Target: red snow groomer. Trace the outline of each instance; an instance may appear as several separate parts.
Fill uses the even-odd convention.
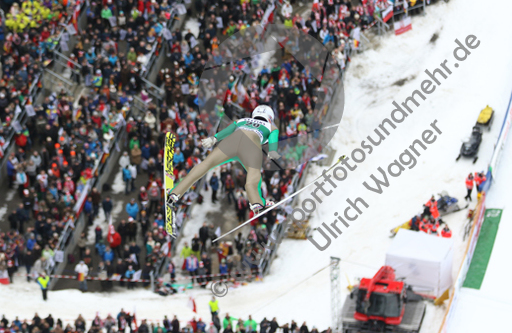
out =
[[[419,332],[425,312],[426,305],[423,301],[424,297],[415,293],[405,285],[403,281],[397,281],[395,275],[393,268],[389,266],[382,266],[373,278],[363,278],[358,286],[352,290],[351,294],[347,296],[342,312],[343,328],[343,333],[367,332],[365,333],[382,332],[393,332],[408,333]]]

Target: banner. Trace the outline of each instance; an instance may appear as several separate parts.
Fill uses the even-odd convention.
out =
[[[382,19],[385,23],[393,17],[393,5],[389,5],[382,13]]]
[[[56,250],[58,251],[55,251],[54,260],[56,262],[60,262],[58,263],[64,262],[64,252],[60,250]]]
[[[412,30],[412,27],[411,18],[407,16],[401,20],[397,22],[394,23],[394,25],[395,35],[399,35],[404,33],[410,30]]]
[[[477,205],[473,219],[473,224],[469,240],[465,251],[464,258],[462,263],[451,293],[451,297],[440,328],[439,333],[449,333],[449,326],[457,305],[459,294],[467,274],[478,238],[484,218],[485,206],[485,192]]]
[[[361,27],[355,27],[351,32],[351,37],[352,37],[354,42],[354,46],[353,49],[358,49],[360,44]]]

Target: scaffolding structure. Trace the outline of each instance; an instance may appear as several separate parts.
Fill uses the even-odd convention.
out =
[[[341,333],[342,331],[341,297],[340,288],[340,270],[339,263],[342,259],[335,257],[331,257],[331,267],[330,271],[331,289],[331,305],[332,327],[332,333]]]

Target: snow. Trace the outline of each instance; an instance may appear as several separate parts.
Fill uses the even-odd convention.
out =
[[[185,22],[185,26],[184,29],[181,30],[183,31],[185,35],[190,28],[191,33],[195,36],[196,40],[199,35],[199,23],[197,19],[195,18],[190,18]]]
[[[440,2],[428,8],[426,15],[412,17],[413,30],[399,36],[385,35],[364,53],[353,56],[345,83],[345,112],[339,129],[331,144],[337,155],[349,154],[392,111],[391,101],[401,102],[426,79],[425,69],[434,70],[447,58],[452,74],[402,123],[350,174],[313,214],[311,225],[316,228],[323,222],[333,222],[335,211],[346,206],[346,198],[363,198],[370,206],[324,251],[320,252],[307,241],[286,240],[282,243],[269,275],[260,283],[255,283],[232,290],[219,301],[222,317],[227,312],[237,318],[246,318],[250,313],[256,321],[275,316],[280,324],[294,319],[322,329],[331,325],[329,262],[330,256],[340,257],[342,299],[348,294],[347,285],[356,283],[356,278],[372,276],[384,264],[386,251],[390,245],[389,230],[411,218],[431,196],[444,190],[461,200],[465,194],[464,178],[470,172],[485,170],[503,118],[512,86],[512,46],[506,25],[512,3],[493,1],[487,4],[474,0],[453,0],[448,3]],[[211,297],[210,290],[196,290],[170,297],[162,297],[141,289],[129,292],[95,293],[82,294],[76,290],[50,292],[48,303],[41,300],[37,285],[26,283],[19,278],[14,285],[0,288],[0,299],[17,299],[2,311],[8,318],[32,316],[36,310],[42,316],[49,312],[68,321],[74,319],[80,311],[89,321],[98,310],[103,317],[108,313],[116,313],[122,308],[130,312],[136,309],[138,318],[159,321],[166,315],[176,315],[183,321],[195,316],[187,306],[189,296],[194,295],[198,310],[197,316],[209,321],[210,315],[207,303]],[[370,192],[362,185],[380,166],[384,168],[401,154],[435,119],[443,134],[419,157],[415,168],[405,170],[398,178],[390,178],[390,185],[381,195]],[[479,113],[487,104],[495,109],[496,122],[490,132],[485,132],[477,164],[465,159],[455,162],[462,140],[469,135]],[[509,215],[504,215],[489,268],[481,291],[496,298],[503,296],[499,277],[506,276],[507,268],[500,265],[501,256],[511,252],[506,240],[511,228],[504,223]],[[462,229],[465,221],[466,210],[444,218],[453,230],[455,245],[453,276],[454,280],[463,255]],[[481,43],[458,68],[454,68],[453,51],[456,39],[463,41],[470,34],[475,34]],[[447,305],[436,308],[429,304],[421,333],[438,332]],[[202,223],[207,205],[195,207],[193,222],[189,222],[184,232],[189,238]],[[509,157],[501,160],[500,175],[508,171],[512,162]],[[322,172],[322,168],[316,165],[308,176],[311,180]],[[434,43],[429,42],[435,32],[440,36]],[[406,78],[402,86],[392,84]],[[490,193],[489,206],[493,197],[501,195]],[[505,201],[496,201],[496,205],[504,205]],[[306,192],[302,200],[309,196]],[[474,317],[482,318],[480,313]]]

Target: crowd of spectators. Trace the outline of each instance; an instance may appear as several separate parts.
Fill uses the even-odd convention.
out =
[[[67,221],[74,218],[73,206],[79,198],[85,182],[91,177],[105,146],[114,135],[121,124],[126,124],[128,135],[127,151],[120,159],[127,194],[138,193],[125,207],[130,218],[116,226],[121,242],[110,242],[107,234],[97,239],[94,250],[104,259],[104,253],[115,252],[115,258],[91,265],[101,272],[118,272],[125,277],[128,271],[150,268],[162,254],[165,242],[162,182],[163,149],[165,133],[172,130],[177,136],[174,164],[176,182],[205,156],[199,140],[212,134],[226,120],[247,117],[256,105],[269,104],[274,108],[281,138],[285,144],[280,145],[281,163],[287,170],[274,172],[269,164],[263,174],[263,196],[278,201],[293,192],[293,166],[315,155],[320,137],[310,134],[319,129],[322,119],[318,110],[323,107],[326,91],[318,92],[320,84],[315,71],[302,65],[285,51],[273,66],[259,68],[256,75],[244,75],[256,69],[250,61],[239,61],[233,70],[224,65],[213,69],[214,81],[201,86],[199,81],[208,60],[220,65],[230,55],[220,42],[229,37],[244,42],[259,37],[235,33],[249,29],[261,22],[270,1],[233,3],[232,7],[222,1],[195,2],[192,9],[200,25],[197,37],[190,30],[183,34],[178,28],[171,32],[170,38],[163,38],[163,31],[172,7],[164,0],[142,2],[117,0],[90,2],[85,9],[87,26],[77,38],[77,43],[70,51],[68,67],[82,66],[78,81],[93,89],[78,100],[64,92],[50,96],[40,105],[34,106],[35,114],[17,136],[18,150],[8,158],[9,187],[18,184],[19,194],[24,201],[23,207],[12,213],[11,229],[18,232],[16,238],[26,241],[33,235],[42,249],[48,245],[51,249]],[[351,6],[350,2],[341,0],[332,5],[327,1],[314,8],[308,20],[294,15],[292,23],[336,52],[345,53],[345,41],[353,28],[370,22],[372,2],[359,6]],[[273,214],[252,223],[252,229],[247,237],[237,236],[235,249],[228,243],[219,244],[219,258],[230,270],[239,266],[257,243],[265,242],[274,225],[285,213],[278,209]],[[222,167],[218,179],[207,183],[212,189],[212,200],[219,189],[236,209],[240,223],[248,217],[248,203],[244,190],[246,173],[238,167],[229,164]],[[64,22],[74,2],[69,0],[67,6],[60,6],[61,14],[25,28],[23,41],[44,45],[46,52],[30,54],[31,47],[27,47],[27,61],[36,65],[49,57],[58,30],[53,21]],[[156,83],[164,89],[165,97],[162,101],[151,99],[143,89],[140,73],[144,72],[153,44],[159,50],[162,43],[167,43],[170,66],[161,70]],[[97,190],[92,190],[83,208],[91,223],[97,216],[103,199]],[[2,58],[4,77],[7,62],[14,61],[18,66],[8,70],[32,73],[17,50],[9,57],[4,48]],[[128,104],[138,93],[146,105],[144,114],[126,119],[129,109]],[[189,192],[180,203],[185,207],[193,200],[202,200],[202,196]],[[133,188],[134,180],[142,174],[147,176],[147,185],[139,189]],[[139,231],[144,240],[145,250],[131,245]],[[197,264],[198,270],[207,245],[203,234]],[[9,88],[1,99],[6,97],[13,112],[16,108],[10,102],[15,91]],[[15,251],[17,265],[22,265],[24,250]],[[283,6],[284,20],[292,16],[293,8],[288,14]],[[295,46],[292,38],[286,43],[290,49]],[[249,44],[248,54],[255,50],[254,44]],[[177,216],[179,226],[185,216]],[[32,150],[37,143],[41,153]],[[238,88],[242,85],[247,87],[243,93]],[[24,230],[34,219],[35,225]],[[31,31],[37,38],[27,38]],[[146,253],[145,260],[140,260],[141,253]],[[334,57],[341,66],[341,61],[339,55]],[[15,97],[15,104],[23,100]],[[24,2],[20,8],[30,6]],[[12,36],[20,33],[16,28]],[[42,16],[47,11],[39,9]]]
[[[26,144],[26,128],[12,126],[23,105],[34,101],[29,101],[31,84],[35,87],[40,83],[35,78],[41,74],[43,68],[49,63],[58,44],[58,37],[70,19],[75,7],[75,0],[70,0],[65,3],[54,1],[11,1],[2,1],[2,8],[4,12],[4,18],[0,17],[0,77],[0,119],[2,123],[0,130],[0,147],[4,144],[11,131],[17,131],[16,143],[23,148]]]
[[[77,333],[81,332],[96,333],[114,333],[119,332],[126,333],[130,332],[147,333],[243,333],[331,333],[331,328],[320,331],[314,326],[310,329],[305,321],[301,325],[294,321],[279,324],[275,317],[271,320],[264,318],[258,323],[250,314],[247,319],[235,318],[226,313],[221,320],[217,312],[212,312],[212,321],[194,317],[188,321],[180,321],[175,314],[171,320],[167,315],[160,321],[136,320],[136,313],[130,313],[122,309],[116,316],[109,314],[103,318],[97,313],[93,319],[86,319],[80,314],[72,323],[64,322],[59,318],[55,318],[50,314],[43,319],[37,312],[32,319],[18,319],[10,320],[3,315],[0,321],[0,332],[35,333],[41,332],[60,333]]]

